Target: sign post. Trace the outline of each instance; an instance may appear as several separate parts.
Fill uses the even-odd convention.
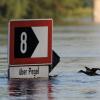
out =
[[[52,63],[52,26],[53,24],[52,19],[36,19],[34,20],[11,20],[9,24],[9,77],[12,78],[33,78],[48,77],[48,69],[49,71],[48,65],[51,65]]]

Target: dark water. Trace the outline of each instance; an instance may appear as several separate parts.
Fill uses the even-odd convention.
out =
[[[8,62],[7,55],[7,35],[1,35],[0,33],[0,100],[99,100],[100,98],[100,76],[91,76],[91,77],[86,75],[77,73],[80,69],[84,69],[84,65],[91,67],[100,67],[100,26],[98,25],[92,25],[88,26],[74,26],[56,27],[54,28],[53,41],[53,49],[59,54],[61,58],[61,62],[58,65],[50,74],[53,75],[59,75],[49,80],[8,80],[7,77]],[[98,73],[100,73],[99,70]]]

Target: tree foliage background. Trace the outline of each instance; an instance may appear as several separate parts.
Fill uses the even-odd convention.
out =
[[[8,20],[14,18],[12,19],[17,18],[15,19],[20,18],[53,18],[55,20],[59,20],[67,16],[70,16],[74,14],[75,15],[80,14],[76,12],[75,13],[75,9],[78,9],[86,7],[88,3],[86,2],[91,0],[0,0],[0,21],[4,20]]]

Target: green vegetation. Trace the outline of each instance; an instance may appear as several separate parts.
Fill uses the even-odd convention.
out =
[[[86,8],[88,3],[86,3],[86,0],[8,0],[10,1],[4,0],[0,0],[0,19],[1,21],[8,20],[12,18],[52,18],[56,20],[63,18],[63,17],[75,15],[76,16],[80,16],[84,11],[83,9]],[[82,10],[82,13],[81,12]]]
[[[1,23],[0,27],[3,23],[7,23],[10,19],[19,19],[23,18],[27,19],[42,18],[53,18],[55,23],[63,23],[63,19],[64,19],[72,17],[80,17],[89,16],[91,14],[91,10],[90,5],[91,7],[91,3],[90,1],[92,0],[0,0],[0,25]]]

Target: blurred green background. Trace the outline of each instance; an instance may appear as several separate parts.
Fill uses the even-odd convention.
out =
[[[0,33],[7,33],[7,28],[6,30],[9,20],[12,19],[30,19],[47,18],[53,18],[55,26],[56,25],[66,25],[72,23],[72,19],[78,18],[91,17],[92,13],[92,0],[0,0]]]

